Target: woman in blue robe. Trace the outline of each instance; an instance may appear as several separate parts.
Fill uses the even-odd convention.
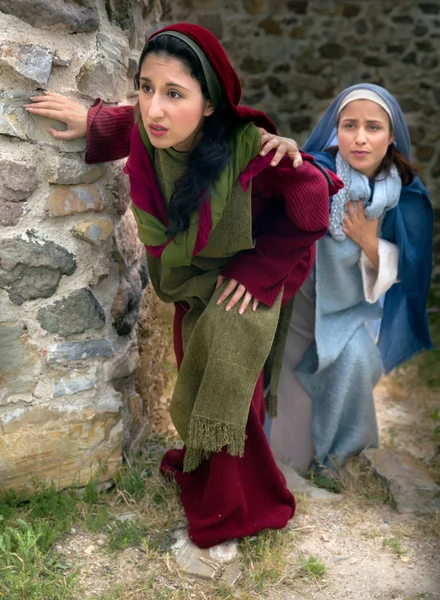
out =
[[[344,180],[344,189],[331,199],[329,233],[317,243],[316,261],[311,275],[295,298],[287,336],[278,392],[278,415],[272,422],[270,434],[271,445],[276,458],[304,472],[311,466],[331,466],[368,447],[377,447],[379,442],[373,391],[382,374],[390,371],[424,349],[431,347],[426,307],[431,278],[433,213],[428,193],[410,162],[410,137],[401,109],[396,99],[381,86],[362,83],[345,89],[334,100],[305,144],[303,150],[312,154],[321,165],[337,173]],[[380,322],[378,338],[372,335]]]

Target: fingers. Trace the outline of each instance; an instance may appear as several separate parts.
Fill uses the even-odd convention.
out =
[[[35,103],[42,102],[54,102],[58,104],[70,104],[76,102],[69,98],[52,92],[46,92],[42,95],[30,97],[31,101]]]
[[[67,115],[63,115],[61,110],[57,110],[41,108],[31,107],[26,107],[26,110],[36,115],[57,120],[61,120],[68,119]]]
[[[239,284],[235,292],[232,297],[229,301],[226,306],[226,311],[229,312],[246,293],[246,288],[241,284]]]
[[[271,162],[271,166],[277,166],[283,157],[286,153],[287,149],[287,145],[283,141],[278,147],[273,158]]]
[[[237,287],[238,283],[235,279],[231,279],[219,297],[217,301],[217,305],[221,304],[235,289]]]
[[[75,132],[70,130],[66,130],[60,131],[53,128],[47,128],[47,130],[51,136],[55,139],[66,140],[72,140],[77,138]]]
[[[245,286],[233,279],[231,279],[219,297],[216,304],[220,305],[233,291],[234,293],[226,306],[226,311],[228,312],[243,298],[241,305],[238,311],[240,315],[244,313],[252,300],[252,309],[255,313],[259,303],[257,299],[253,298],[252,294],[246,290]],[[225,279],[223,276],[219,275],[217,279],[216,290],[224,283]]]
[[[276,137],[270,134],[267,135],[271,135],[270,136],[268,140],[265,144],[260,153],[260,155],[264,156],[270,152],[272,150],[278,147],[279,143],[279,138]]]
[[[226,278],[221,275],[219,275],[217,279],[217,281],[215,289],[217,290],[222,285]]]
[[[295,149],[297,150],[289,151],[288,154],[289,158],[292,160],[293,166],[294,168],[298,168],[303,165],[303,160],[300,152],[299,149]]]

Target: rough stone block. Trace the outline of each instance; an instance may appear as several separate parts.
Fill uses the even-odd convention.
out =
[[[302,494],[308,498],[311,502],[334,502],[340,501],[345,497],[341,494],[332,493],[311,484],[290,467],[277,461],[277,464],[286,479],[286,484],[289,490],[294,494]]]
[[[57,156],[53,172],[48,179],[49,183],[53,183],[61,185],[67,185],[90,184],[95,183],[104,173],[104,168],[102,164],[91,165],[87,165],[82,157]]]
[[[81,370],[72,370],[65,374],[53,378],[53,396],[56,397],[75,394],[82,391],[86,391],[94,388],[96,384],[96,369],[92,368],[93,369]]]
[[[58,121],[32,115],[23,108],[23,105],[31,103],[29,96],[20,91],[14,91],[12,92],[0,92],[0,134],[9,136],[41,145],[45,145],[53,147],[65,152],[80,152],[85,150],[86,144],[85,138],[67,141],[65,140],[55,140],[47,131],[48,127],[60,130],[66,129],[66,126]]]
[[[16,401],[19,399],[11,400],[11,397],[18,394],[25,394],[33,391],[37,382],[41,369],[41,357],[39,353],[32,343],[26,331],[20,323],[12,322],[0,322],[0,404],[7,404],[11,401]]]
[[[9,160],[0,159],[0,200],[15,202],[26,200],[36,188],[38,182],[36,168],[25,164]]]
[[[4,65],[12,69],[18,74],[36,83],[41,86],[45,87],[50,79],[52,68],[53,52],[46,48],[32,44],[20,44],[14,42],[7,44],[0,45],[0,65]]]
[[[103,256],[95,263],[97,264],[92,265],[88,279],[89,285],[96,285],[111,273],[112,263],[107,257]]]
[[[88,184],[90,185],[74,186],[54,185],[50,190],[46,206],[46,210],[53,216],[64,216],[77,213],[96,211],[101,211],[104,207],[104,203],[99,189],[96,184]]]
[[[138,368],[140,359],[138,347],[135,344],[124,349],[123,353],[115,357],[112,361],[108,361],[104,366],[103,373],[104,371],[104,380],[109,381],[128,377],[134,374]]]
[[[91,291],[87,288],[83,288],[72,293],[68,296],[56,302],[50,306],[40,308],[37,314],[37,319],[43,329],[51,333],[56,333],[61,336],[66,336],[83,332],[89,329],[96,328],[102,328],[105,323],[105,312]]]
[[[243,2],[245,10],[250,14],[254,15],[257,14],[261,13],[266,7],[266,0],[244,0]]]
[[[91,407],[70,406],[25,408],[9,413],[2,418],[2,436],[0,436],[0,489],[8,489],[33,491],[35,481],[47,484],[51,482],[59,489],[74,486],[84,486],[92,479],[99,481],[106,481],[114,477],[121,463],[122,439],[123,435],[119,400],[113,397],[102,401]]]
[[[440,510],[440,486],[435,483],[434,479],[424,466],[419,462],[407,451],[394,451],[386,449],[371,449],[363,451],[363,456],[376,475],[383,483],[390,494],[395,508],[402,513],[430,514]]]
[[[36,27],[44,29],[65,31],[67,33],[92,32],[98,29],[100,21],[96,6],[94,0],[0,0],[0,11],[11,14]]]
[[[114,236],[115,242],[115,246],[114,259],[120,263],[122,263],[127,270],[136,262],[141,261],[144,253],[144,248],[138,237],[136,221],[131,211],[128,211],[121,219],[119,223],[115,228],[115,232]]]
[[[142,296],[142,290],[141,279],[136,265],[124,274],[123,278],[121,278],[119,287],[112,304],[111,313],[113,320],[113,325],[119,335],[126,335],[131,332],[137,322]]]
[[[207,14],[201,14],[197,17],[199,25],[207,29],[213,33],[220,41],[223,37],[224,30],[223,26],[222,15],[219,13],[209,13]]]
[[[82,361],[94,358],[98,358],[109,357],[115,354],[115,347],[113,341],[107,338],[68,342],[50,345],[47,351],[47,362],[50,364],[58,364],[73,361]]]
[[[14,203],[0,200],[0,225],[5,226],[12,226],[16,225],[24,213],[25,211],[25,203]]]
[[[128,176],[120,169],[116,173],[113,183],[113,189],[112,189],[114,197],[113,205],[118,215],[123,215],[126,213],[128,206],[130,202],[130,189]]]
[[[106,217],[96,219],[76,224],[72,229],[72,234],[76,237],[92,244],[93,245],[98,246],[110,236],[113,230],[113,224],[111,219]]]
[[[84,63],[77,77],[77,85],[79,90],[91,98],[101,97],[105,102],[118,102],[122,100],[124,95],[127,83],[127,77],[129,62],[129,49],[128,44],[123,38],[109,37],[101,32],[98,36],[97,52]]]
[[[18,237],[0,240],[0,287],[7,290],[10,300],[14,303],[20,305],[27,300],[50,297],[56,291],[61,275],[70,275],[76,270],[76,263],[73,255],[64,248],[57,244],[40,237],[30,230]]]

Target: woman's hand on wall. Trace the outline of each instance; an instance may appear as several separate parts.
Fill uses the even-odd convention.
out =
[[[246,290],[245,286],[244,286],[234,279],[231,279],[219,297],[217,303],[218,306],[233,293],[232,297],[226,305],[226,311],[231,310],[243,297],[243,300],[239,309],[239,314],[243,314],[251,302],[252,300],[252,310],[255,312],[258,306],[259,302],[256,298],[253,298],[252,294]],[[223,276],[219,275],[217,279],[216,289],[222,286],[225,280]]]
[[[33,104],[24,105],[24,108],[33,114],[64,122],[67,126],[67,130],[59,131],[53,128],[47,128],[47,130],[55,139],[70,140],[85,137],[87,133],[87,120],[88,110],[76,101],[51,92],[48,92],[41,96],[36,96],[31,98]]]
[[[262,134],[262,141],[263,147],[260,153],[261,156],[264,156],[273,150],[276,150],[275,154],[271,162],[271,166],[277,166],[286,153],[292,161],[294,169],[300,167],[303,163],[300,151],[296,142],[289,138],[282,137],[269,133],[264,129],[260,127],[260,131]]]
[[[378,242],[378,235],[379,219],[373,219],[369,220],[365,215],[364,207],[362,202],[359,201],[355,203],[351,202],[347,204],[348,213],[344,214],[344,224],[341,228],[347,236],[360,246],[377,271],[379,267]]]

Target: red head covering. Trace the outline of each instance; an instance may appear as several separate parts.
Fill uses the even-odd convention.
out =
[[[206,56],[213,68],[225,92],[230,107],[237,116],[245,121],[253,121],[257,126],[262,127],[272,133],[276,133],[276,128],[272,120],[263,112],[244,106],[238,106],[241,98],[241,84],[237,74],[233,68],[222,46],[215,36],[208,30],[198,25],[187,23],[180,23],[168,26],[156,32],[149,37],[147,42],[158,35],[170,31],[174,31],[179,32],[187,36],[197,44]]]

